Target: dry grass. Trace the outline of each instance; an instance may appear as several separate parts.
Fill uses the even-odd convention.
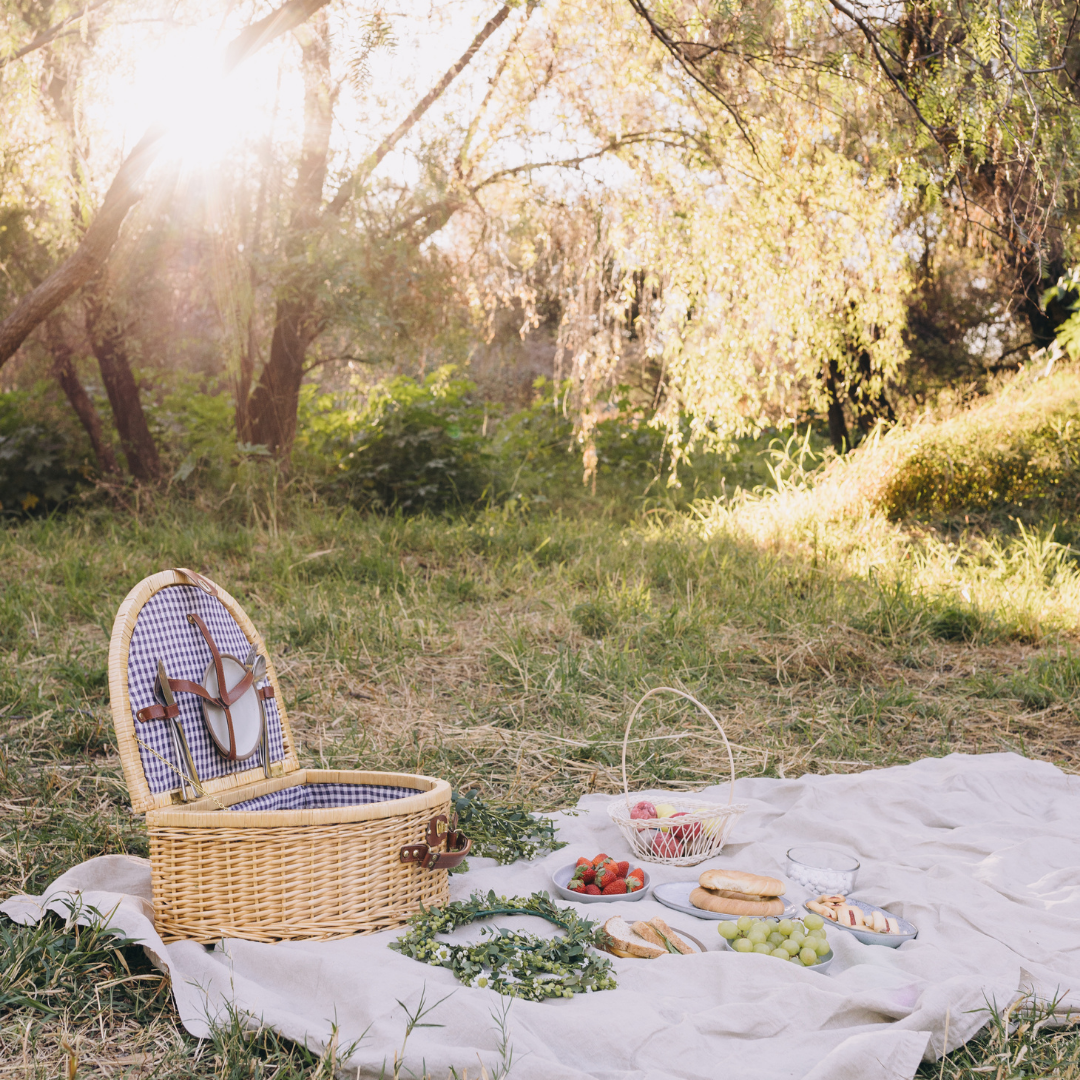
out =
[[[7,528],[0,540],[0,892],[37,891],[73,862],[108,851],[146,852],[144,834],[127,801],[108,722],[105,658],[113,614],[131,584],[165,565],[197,566],[229,586],[271,642],[305,764],[418,770],[445,776],[458,787],[548,810],[574,802],[582,793],[620,789],[619,753],[625,716],[642,690],[660,683],[684,687],[713,706],[733,743],[739,776],[798,776],[805,772],[845,772],[953,752],[1017,751],[1080,772],[1080,729],[1073,690],[1080,676],[1071,651],[1080,610],[1069,606],[1077,578],[1069,553],[1023,537],[957,545],[901,533],[880,522],[828,530],[777,500],[703,508],[697,517],[631,523],[491,513],[469,521],[381,520],[284,507],[273,531],[179,509],[122,520],[101,513]],[[52,969],[28,960],[32,933],[19,931],[0,962],[0,1076],[55,1076],[77,1057],[79,1076],[316,1076],[329,1066],[264,1032],[253,1044],[238,1026],[203,1045],[182,1034],[161,981],[132,950],[79,946],[87,964],[50,982]],[[718,736],[683,706],[662,703],[645,713],[631,748],[631,786],[697,787],[724,778],[727,758]],[[41,945],[64,937],[56,922],[39,932]],[[956,598],[960,579],[979,592],[974,603]],[[980,1057],[949,1074],[974,1077]]]

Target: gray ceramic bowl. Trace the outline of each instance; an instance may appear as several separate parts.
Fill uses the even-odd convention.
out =
[[[576,868],[576,864],[571,864],[560,868],[552,874],[552,882],[559,896],[564,899],[576,903],[583,903],[587,904],[617,902],[634,902],[642,900],[650,890],[651,879],[648,871],[643,868],[644,878],[644,887],[632,893],[616,895],[591,895],[574,892],[566,888]]]
[[[846,926],[842,923],[826,920],[825,925],[828,930],[839,929],[852,935],[864,944],[897,948],[905,942],[912,940],[917,936],[918,930],[912,923],[892,913],[863,901],[848,897],[846,903],[861,910],[866,914],[876,910],[896,920],[901,930],[900,934],[884,934]]]

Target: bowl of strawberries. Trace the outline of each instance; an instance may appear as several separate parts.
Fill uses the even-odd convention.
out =
[[[579,858],[576,863],[561,867],[551,877],[558,894],[564,899],[579,903],[593,903],[617,901],[637,901],[643,899],[649,889],[650,881],[648,873],[639,867],[632,867],[628,861],[619,861],[601,852],[593,859]]]

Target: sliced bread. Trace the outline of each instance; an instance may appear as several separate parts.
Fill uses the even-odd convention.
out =
[[[608,950],[620,957],[655,958],[665,954],[668,950],[662,945],[655,944],[645,939],[621,916],[611,917],[605,924],[603,928],[610,942]]]

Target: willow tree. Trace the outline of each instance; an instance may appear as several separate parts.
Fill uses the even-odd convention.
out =
[[[645,25],[692,84],[727,112],[749,142],[754,139],[754,106],[737,91],[746,78],[760,78],[787,92],[793,101],[815,101],[859,139],[858,155],[877,176],[900,182],[908,197],[964,219],[1010,265],[1014,303],[1028,320],[1036,346],[1049,345],[1068,305],[1043,305],[1043,291],[1076,257],[1070,236],[1075,223],[1080,130],[1080,7],[1075,0],[908,0],[887,4],[858,0],[759,0],[734,5],[718,0],[628,0]],[[871,130],[862,125],[870,103],[877,120]]]

